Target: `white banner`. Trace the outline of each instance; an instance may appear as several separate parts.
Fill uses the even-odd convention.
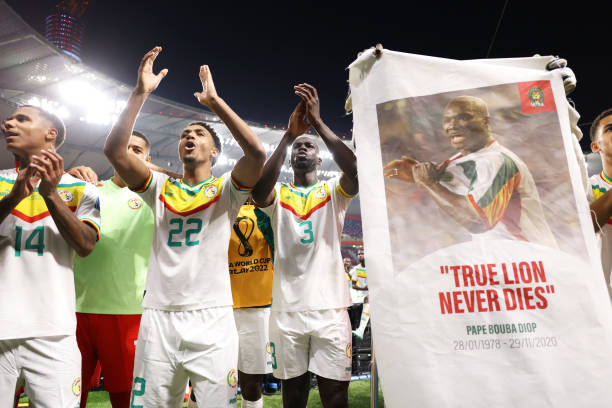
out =
[[[367,260],[374,344],[386,407],[612,407],[612,314],[572,139],[561,74],[543,69],[549,57],[502,60],[460,61],[385,51],[379,61],[368,51],[351,65],[350,74],[365,249]]]

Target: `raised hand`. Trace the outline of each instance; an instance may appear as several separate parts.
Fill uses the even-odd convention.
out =
[[[404,156],[403,155],[401,159],[393,160],[383,167],[384,176],[390,178],[397,178],[404,181],[411,183],[415,182],[413,175],[413,167],[419,163],[417,160]]]
[[[567,66],[567,60],[563,58],[555,57],[550,61],[548,62],[546,67],[548,71],[557,70],[561,73],[565,92],[566,96],[573,92],[576,88],[577,80],[575,75],[572,69]]]
[[[200,104],[210,107],[210,106],[218,97],[210,69],[208,65],[202,65],[200,68],[199,75],[202,85],[202,92],[195,92],[194,95],[198,100]]]
[[[357,56],[359,57],[360,56],[369,49],[375,48],[374,49],[374,54],[377,60],[378,59],[382,56],[383,51],[383,47],[382,44],[378,43],[377,43],[375,47],[371,47],[360,52],[359,52]]]
[[[321,120],[320,113],[320,104],[317,90],[311,84],[303,83],[296,86],[294,86],[295,92],[298,96],[300,96],[305,104],[306,110],[306,116],[310,125],[312,125]]]
[[[72,176],[84,181],[88,182],[97,186],[102,186],[104,183],[99,182],[98,177],[95,171],[89,167],[85,166],[78,166],[68,170],[68,174],[72,175]]]
[[[30,165],[40,176],[40,184],[38,188],[39,193],[45,198],[51,197],[57,190],[57,186],[64,172],[62,157],[53,151],[45,150],[41,150],[41,156],[33,155]]]
[[[298,103],[298,104],[292,113],[290,117],[288,126],[287,133],[294,138],[299,136],[306,132],[311,125],[305,121],[306,107],[303,100]]]
[[[156,46],[144,55],[141,61],[138,71],[138,80],[136,90],[139,93],[144,93],[148,94],[154,91],[158,86],[161,81],[166,75],[168,73],[168,69],[163,69],[157,74],[153,74],[153,63],[159,53],[163,49],[160,46]]]

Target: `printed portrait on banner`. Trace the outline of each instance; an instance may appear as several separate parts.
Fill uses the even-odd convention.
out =
[[[573,195],[568,168],[560,163],[567,163],[554,99],[549,81],[530,81],[449,92],[389,101],[377,105],[377,113],[382,161],[384,167],[387,213],[394,268],[397,274],[414,262],[440,249],[470,241],[480,241],[485,246],[492,241],[515,240],[541,245],[586,259],[586,251],[574,201],[566,199]]]

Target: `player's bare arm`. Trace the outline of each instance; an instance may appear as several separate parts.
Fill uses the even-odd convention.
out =
[[[145,183],[149,173],[147,166],[139,159],[128,153],[128,144],[138,115],[144,103],[148,97],[158,86],[161,81],[166,75],[169,70],[163,69],[157,74],[153,74],[153,63],[162,48],[158,46],[149,51],[142,59],[138,71],[138,81],[128,100],[127,104],[107,137],[104,149],[105,154],[117,172],[130,188],[139,188]]]
[[[257,136],[252,130],[227,104],[223,99],[218,96],[212,77],[210,69],[207,65],[201,65],[199,75],[202,85],[202,91],[194,93],[194,95],[202,105],[206,106],[218,116],[224,123],[230,131],[232,135],[242,149],[244,154],[242,158],[237,162],[232,172],[232,176],[237,183],[245,187],[253,187],[260,178],[266,157],[266,153],[261,142]]]
[[[97,238],[97,232],[92,226],[79,220],[63,201],[57,193],[57,186],[64,172],[63,161],[62,157],[53,151],[47,150],[41,150],[40,156],[34,155],[29,166],[39,174],[40,180],[38,191],[43,198],[51,216],[53,219],[61,235],[71,247],[75,250],[78,255],[82,257],[86,256],[93,251]]]
[[[304,102],[300,101],[290,116],[288,127],[277,147],[265,164],[260,180],[256,185],[252,193],[252,197],[259,207],[266,207],[273,203],[275,196],[274,186],[278,179],[282,166],[286,159],[286,155],[288,148],[292,145],[296,138],[304,133],[310,126],[305,121],[305,116],[306,110]]]
[[[447,189],[439,183],[440,176],[444,171],[448,162],[437,165],[431,162],[415,164],[412,169],[414,182],[420,188],[427,192],[440,208],[445,213],[472,233],[482,233],[488,229],[475,210],[470,204],[465,196],[456,194]]]
[[[165,174],[173,178],[177,179],[181,179],[183,176],[182,174],[178,173],[172,171],[159,166],[151,162],[146,162],[147,167],[152,170],[155,171]]]
[[[596,232],[600,231],[601,226],[605,225],[612,216],[612,190],[605,192],[601,197],[594,201],[590,205],[590,209],[593,226]]]
[[[39,180],[39,177],[34,168],[29,166],[19,172],[12,189],[0,202],[0,223],[2,223],[15,207],[25,198],[33,193]]]
[[[322,120],[320,114],[320,102],[316,88],[305,82],[294,87],[296,94],[301,97],[306,106],[306,115],[309,122],[323,141],[328,149],[332,154],[335,161],[344,174],[340,179],[340,184],[346,193],[353,195],[358,192],[358,186],[356,157],[352,151]]]
[[[97,186],[100,186],[104,185],[99,180],[97,173],[91,168],[86,166],[77,166],[68,170],[68,174],[72,175],[74,177],[84,181],[88,182]],[[182,174],[177,173],[166,169],[156,165],[151,162],[145,162],[146,166],[150,169],[167,175],[176,179],[182,178]]]

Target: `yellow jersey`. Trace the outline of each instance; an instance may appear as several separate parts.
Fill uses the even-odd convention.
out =
[[[241,207],[232,229],[228,252],[229,270],[234,308],[257,307],[266,307],[271,305],[272,298],[273,266],[271,245],[273,248],[272,232],[269,217],[254,206],[246,204]]]

